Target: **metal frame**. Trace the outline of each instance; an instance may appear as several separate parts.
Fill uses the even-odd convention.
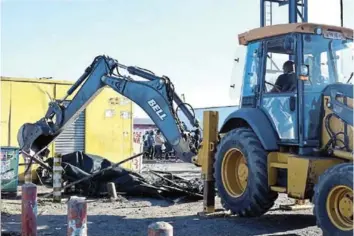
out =
[[[260,26],[262,27],[267,26],[267,25],[267,21],[271,24],[268,24],[269,25],[273,24],[272,23],[272,9],[273,3],[277,3],[279,7],[288,5],[288,23],[307,22],[308,22],[308,0],[260,0]],[[267,8],[269,8],[269,12],[267,12]]]
[[[260,26],[262,27],[272,25],[273,19],[272,20],[273,8],[273,3],[277,3],[279,7],[285,6],[288,5],[288,23],[307,22],[308,22],[308,0],[260,0]],[[290,61],[296,59],[292,56],[289,57]],[[273,70],[272,66],[269,71]],[[272,57],[272,54],[270,54],[270,57]]]
[[[304,138],[305,135],[304,130],[305,130],[304,123],[305,116],[304,111],[304,81],[302,80],[298,80],[297,92],[298,94],[297,99],[298,119],[298,128],[299,148],[299,154],[304,154],[305,152],[303,149],[305,142]],[[295,57],[295,62],[297,66],[298,67],[303,64],[303,56],[299,56],[303,54],[303,50],[302,35],[298,34],[294,37],[297,37],[296,53],[297,57]],[[298,79],[300,75],[300,70],[296,70],[296,75]]]
[[[211,213],[215,211],[215,180],[213,174],[213,168],[215,152],[218,140],[218,127],[219,113],[216,111],[203,111],[203,142],[202,149],[200,152],[201,155],[198,155],[198,158],[201,163],[202,169],[202,179],[204,180],[203,209],[203,213]]]

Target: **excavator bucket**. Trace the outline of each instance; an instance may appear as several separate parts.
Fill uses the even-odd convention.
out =
[[[54,137],[53,135],[50,135],[46,126],[41,125],[40,122],[36,122],[38,123],[26,123],[20,127],[20,128],[17,135],[17,140],[19,144],[20,150],[28,154],[32,155],[37,153],[46,149],[49,144],[53,141]]]

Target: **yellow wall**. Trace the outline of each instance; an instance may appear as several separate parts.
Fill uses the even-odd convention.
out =
[[[126,104],[121,104],[125,101],[123,97],[110,88],[106,88],[103,92],[101,92],[91,104],[86,108],[86,129],[90,131],[86,133],[85,137],[86,141],[85,145],[86,152],[103,156],[114,162],[122,161],[122,157],[129,157],[132,153],[133,149],[132,144],[132,120],[130,116],[127,120],[121,116],[121,112],[126,111],[131,115],[132,108],[132,104],[130,101]],[[122,166],[127,168],[131,168],[131,161]]]
[[[27,83],[19,82],[1,81],[1,97],[2,105],[4,105],[1,110],[1,119],[2,127],[1,131],[2,133],[1,146],[9,146],[18,147],[17,136],[17,132],[22,124],[29,122],[35,122],[41,118],[45,113],[47,109],[47,105],[50,100],[49,96],[53,98],[54,96],[53,91],[53,86],[49,84],[39,83]],[[22,180],[25,167],[23,166],[19,166],[19,170],[20,180]],[[20,155],[19,164],[24,163],[24,159]],[[52,144],[49,148],[51,152],[53,149]],[[38,166],[35,164],[33,170]],[[36,178],[35,174],[33,177]]]
[[[113,162],[117,162],[132,155],[132,118],[124,119],[120,116],[120,111],[132,112],[132,104],[129,100],[124,104],[115,104],[111,98],[117,98],[121,102],[123,97],[110,88],[106,88],[86,107],[85,153],[99,155]],[[16,79],[12,79],[1,77],[1,146],[13,146],[18,147],[17,138],[17,133],[21,125],[28,122],[32,123],[37,121],[45,115],[50,101],[49,97],[57,99],[63,98],[71,84],[67,82],[49,80],[47,81],[42,80]],[[20,166],[19,170],[20,180],[23,179],[24,166]],[[54,145],[51,144],[50,149],[52,156],[54,152]],[[108,116],[109,108],[113,111],[113,117]],[[123,167],[130,168],[132,164],[128,163]],[[20,163],[23,163],[23,158],[20,156]],[[73,99],[73,95],[68,98]]]
[[[68,90],[71,86],[71,84],[55,84],[55,97],[56,99],[60,99],[64,98],[64,95],[65,97]],[[75,93],[79,90],[77,90],[66,99],[70,100],[77,94]]]
[[[10,146],[9,137],[9,127],[10,123],[9,120],[11,91],[11,83],[6,81],[2,81],[1,86],[1,127],[0,125],[1,131],[1,146]]]

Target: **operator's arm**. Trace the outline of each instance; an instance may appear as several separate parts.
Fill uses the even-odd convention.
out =
[[[275,93],[281,91],[283,86],[284,86],[284,74],[283,74],[279,76],[278,77],[275,84],[269,92],[271,93]]]
[[[176,152],[178,157],[185,161],[190,162],[192,157],[195,155],[199,146],[198,139],[186,134],[184,129],[177,115],[173,101],[181,109],[195,128],[195,133],[199,134],[199,128],[194,116],[187,108],[185,103],[178,97],[170,80],[166,77],[159,77],[143,69],[135,67],[128,67],[120,64],[114,59],[104,56],[98,56],[93,62],[75,84],[68,90],[67,94],[63,100],[58,102],[51,102],[45,117],[33,124],[27,123],[20,128],[18,135],[18,140],[21,150],[27,153],[33,152],[37,154],[45,150],[50,143],[64,130],[66,126],[75,120],[78,116],[105,86],[109,86],[117,92],[125,96],[138,105],[146,112],[163,134]],[[131,74],[142,77],[149,81],[136,81],[129,77],[113,73],[115,69],[118,71],[118,67],[124,68]],[[77,89],[77,93],[66,108],[60,104]]]

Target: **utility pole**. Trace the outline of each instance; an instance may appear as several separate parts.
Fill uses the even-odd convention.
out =
[[[345,26],[344,25],[343,14],[343,0],[340,0],[340,13],[341,27]]]

